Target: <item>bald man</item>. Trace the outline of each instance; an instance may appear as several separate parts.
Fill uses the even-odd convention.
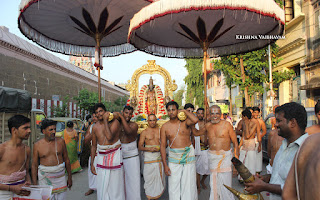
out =
[[[223,185],[228,185],[226,186],[232,187],[232,171],[231,158],[233,157],[231,147],[231,141],[234,146],[234,156],[238,158],[238,144],[236,136],[232,126],[229,122],[225,120],[221,120],[221,110],[219,106],[214,105],[210,107],[209,111],[210,115],[210,121],[202,128],[198,132],[195,128],[192,130],[195,136],[205,135],[208,139],[209,149],[208,153],[209,161],[209,165],[211,173],[210,178],[210,184],[211,190],[210,195],[210,199],[219,200],[217,199],[226,200],[230,200],[234,199],[233,194],[228,191]]]

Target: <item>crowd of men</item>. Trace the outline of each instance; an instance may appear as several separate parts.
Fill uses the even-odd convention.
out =
[[[96,190],[98,200],[141,200],[140,187],[140,152],[143,152],[143,173],[145,194],[148,199],[159,199],[166,188],[165,175],[168,176],[168,191],[170,200],[196,200],[202,188],[206,189],[205,178],[210,175],[210,200],[221,200],[236,199],[233,195],[224,185],[232,187],[232,180],[233,170],[231,161],[232,157],[239,158],[255,177],[255,182],[245,183],[245,190],[250,194],[266,191],[270,193],[270,199],[292,199],[318,199],[320,195],[317,188],[320,178],[319,168],[320,146],[320,101],[315,105],[315,113],[319,123],[307,128],[307,114],[305,108],[297,103],[287,103],[274,109],[273,127],[268,136],[268,154],[271,160],[267,168],[267,174],[262,175],[262,138],[267,132],[265,123],[260,117],[260,109],[256,107],[242,111],[242,117],[235,129],[227,115],[223,115],[219,106],[215,105],[210,107],[206,119],[203,108],[198,108],[195,115],[193,104],[186,104],[181,111],[177,102],[171,101],[166,106],[169,119],[161,128],[157,125],[157,117],[153,114],[149,115],[147,121],[149,126],[138,136],[138,125],[132,121],[133,107],[125,106],[121,113],[113,112],[113,120],[103,104],[99,103],[95,105],[92,117],[92,123],[88,128],[84,143],[92,143],[88,172],[89,190],[85,195],[90,195]],[[66,199],[66,192],[72,185],[71,167],[67,152],[66,145],[63,139],[55,137],[56,127],[56,121],[44,119],[41,124],[41,130],[45,137],[34,144],[33,153],[28,146],[23,144],[23,140],[27,140],[31,133],[30,126],[30,119],[21,115],[17,115],[9,119],[8,124],[9,130],[12,136],[10,140],[0,145],[0,199],[11,199],[14,193],[25,197],[31,193],[27,188],[22,186],[35,185],[49,185],[53,187],[52,199],[59,200]],[[29,173],[30,153],[32,156],[31,177]],[[186,119],[180,120],[178,114],[184,112]],[[236,135],[242,135],[239,144]]]

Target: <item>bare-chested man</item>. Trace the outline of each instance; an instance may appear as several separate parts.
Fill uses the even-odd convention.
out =
[[[268,157],[270,158],[269,163],[266,167],[267,171],[268,174],[272,174],[272,169],[274,158],[281,145],[284,138],[278,135],[278,130],[276,129],[269,131],[268,140],[268,147],[267,145]]]
[[[314,125],[309,127],[306,130],[306,134],[307,132],[310,136],[311,135],[315,133],[320,133],[320,101],[319,99],[315,106],[315,115],[318,121],[318,123]]]
[[[320,192],[319,188],[320,180],[320,172],[319,168],[320,164],[320,133],[316,133],[308,137],[301,146],[296,155],[293,162],[284,186],[283,188],[282,197],[283,200],[314,200],[320,198]]]
[[[96,189],[96,175],[94,175],[91,171],[91,156],[89,157],[88,166],[88,181],[89,189],[85,194],[85,196],[91,195]],[[91,124],[88,124],[88,126],[85,137],[84,141],[85,145],[89,145],[91,150],[92,142],[92,130],[95,123],[97,122],[97,118],[95,113],[93,113],[91,118],[92,122]],[[96,163],[96,159],[95,157],[95,161]],[[96,165],[95,162],[94,165]]]
[[[199,193],[201,189],[200,184],[202,185],[203,189],[207,189],[207,187],[204,182],[207,176],[210,175],[208,152],[207,138],[204,134],[200,136],[195,136],[195,147],[196,163],[197,181],[197,185],[198,191]],[[204,115],[204,108],[198,108],[196,114],[199,120],[197,124],[195,124],[195,130],[199,130],[205,126]],[[200,177],[202,174],[202,180],[201,177]]]
[[[273,167],[271,177],[270,174],[261,176],[257,175],[254,182],[249,183],[245,183],[246,187],[245,190],[252,194],[258,193],[264,191],[270,192],[270,199],[275,200],[281,200],[282,190],[295,157],[296,153],[303,142],[308,136],[308,134],[305,134],[305,130],[307,123],[307,114],[305,108],[301,105],[292,101],[291,103],[287,103],[279,107],[277,107],[275,111],[276,121],[275,127],[276,127],[280,136],[284,138],[282,144],[277,153],[274,159]]]
[[[153,114],[148,115],[148,128],[143,131],[140,136],[139,145],[139,150],[144,151],[144,166],[143,175],[145,182],[144,187],[146,195],[148,199],[158,199],[163,193],[165,189],[165,179],[162,162],[161,163],[160,146],[160,129],[157,123],[157,117]]]
[[[28,139],[31,133],[30,124],[30,119],[24,116],[20,115],[15,115],[8,120],[8,127],[11,134],[11,139],[8,141],[0,145],[0,200],[10,200],[13,196],[14,193],[23,196],[28,196],[31,192],[27,190],[21,188],[27,183],[27,185],[31,183],[31,179],[29,173],[30,148],[22,143],[23,141]]]
[[[126,200],[141,200],[140,187],[140,163],[139,154],[137,146],[137,137],[138,125],[134,122],[130,121],[133,115],[133,108],[130,106],[125,106],[122,112],[122,115],[118,113],[121,124],[120,135],[121,144],[122,144],[123,161],[125,176],[125,188]]]
[[[275,110],[278,106],[279,108],[279,105],[275,105],[273,108],[273,113],[274,115],[275,116],[271,117],[270,121],[271,125],[271,129],[274,130],[275,129],[276,119],[275,114]]]
[[[161,140],[160,149],[162,160],[165,172],[168,177],[169,186],[168,187],[170,200],[176,200],[183,199],[194,200],[198,199],[196,184],[196,173],[195,160],[194,149],[191,143],[191,127],[198,122],[197,118],[193,113],[183,110],[179,112],[184,112],[187,118],[183,121],[178,120],[178,111],[179,105],[174,101],[172,101],[166,104],[167,113],[171,119],[161,127],[160,136]],[[168,157],[169,167],[166,159],[166,152],[167,140],[169,140],[169,153]]]
[[[113,120],[109,122],[109,117],[110,113],[106,111],[105,106],[101,103],[97,103],[94,107],[95,113],[98,120],[95,124],[92,129],[92,137],[91,160],[91,170],[93,174],[97,174],[96,180],[97,190],[97,200],[125,200],[124,186],[124,182],[123,161],[121,149],[120,134],[120,124],[118,120]],[[97,152],[97,157],[95,162],[95,156]],[[96,161],[96,167],[94,164]]]
[[[244,131],[242,131],[242,135],[239,147],[240,147],[240,156],[239,160],[245,165],[252,174],[256,174],[256,146],[255,137],[259,138],[258,139],[258,142],[261,143],[260,130],[261,129],[259,123],[256,119],[252,119],[252,114],[250,110],[249,109],[245,109],[242,113],[242,120],[241,124],[237,125]],[[258,151],[259,153],[261,150],[261,146],[259,146]]]
[[[206,123],[204,127],[198,131],[195,132],[195,135],[201,135],[205,134],[208,139],[209,149],[208,153],[210,170],[211,171],[210,180],[210,184],[211,190],[210,195],[210,199],[219,200],[225,200],[234,199],[233,194],[228,191],[223,185],[224,184],[232,188],[232,167],[231,160],[233,156],[231,148],[231,141],[234,146],[234,156],[238,158],[238,144],[236,136],[232,126],[229,122],[225,120],[221,120],[221,115],[222,115],[220,107],[216,105],[214,105],[209,108],[210,116],[210,122]]]
[[[262,138],[267,132],[266,126],[264,120],[260,119],[260,108],[258,107],[253,107],[252,110],[253,110],[252,115],[253,119],[256,119],[258,122],[260,126],[261,130],[259,131],[260,137],[260,143],[257,136],[255,137],[256,147],[256,172],[259,173],[262,171],[263,156],[262,153]]]
[[[32,166],[32,181],[35,186],[37,183],[37,176],[38,178],[39,185],[48,185],[53,187],[52,194],[51,198],[57,200],[62,200],[66,199],[66,195],[67,187],[71,189],[72,183],[71,168],[70,159],[69,161],[66,145],[63,139],[55,137],[56,131],[56,121],[45,119],[41,121],[41,130],[45,137],[34,144]],[[68,177],[66,182],[65,171],[67,171]]]

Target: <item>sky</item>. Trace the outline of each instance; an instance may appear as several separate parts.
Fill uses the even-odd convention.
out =
[[[185,60],[183,59],[168,58],[158,57],[138,51],[135,52],[114,57],[103,58],[103,66],[104,68],[101,73],[101,77],[109,81],[117,83],[127,83],[127,81],[131,79],[131,77],[135,70],[147,64],[147,60],[155,60],[157,65],[159,65],[167,70],[170,74],[172,79],[176,80],[177,86],[178,84],[178,89],[184,86],[183,78],[187,75],[187,71],[185,68]],[[20,37],[41,48],[35,43],[29,40],[22,34],[18,28],[17,21],[19,12],[17,11],[21,0],[0,0],[1,4],[0,9],[0,26],[6,26],[10,32]],[[159,85],[163,89],[164,82],[162,77],[159,75],[151,75],[154,80],[154,84]],[[139,82],[139,87],[145,84],[148,84],[149,82],[150,75],[142,75]],[[67,61],[70,57],[65,55],[48,51],[58,57]]]

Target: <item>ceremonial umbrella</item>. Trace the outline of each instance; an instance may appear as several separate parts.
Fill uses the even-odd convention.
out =
[[[101,101],[101,93],[100,70],[102,70],[101,61],[101,56],[109,57],[131,52],[136,50],[133,46],[127,43],[127,36],[130,20],[135,13],[145,6],[151,3],[151,1],[143,0],[40,0],[22,0],[19,7],[20,13],[18,19],[18,25],[21,32],[28,38],[43,47],[49,50],[69,55],[95,57],[95,65],[98,71],[98,80],[99,102]]]
[[[154,55],[167,57],[184,58],[198,58],[203,57],[204,63],[204,84],[205,108],[207,105],[207,83],[206,79],[207,67],[206,61],[208,57],[214,57],[242,53],[262,48],[275,41],[283,33],[284,27],[284,11],[272,0],[173,0],[159,0],[143,8],[131,19],[128,37],[128,41],[138,49]]]

